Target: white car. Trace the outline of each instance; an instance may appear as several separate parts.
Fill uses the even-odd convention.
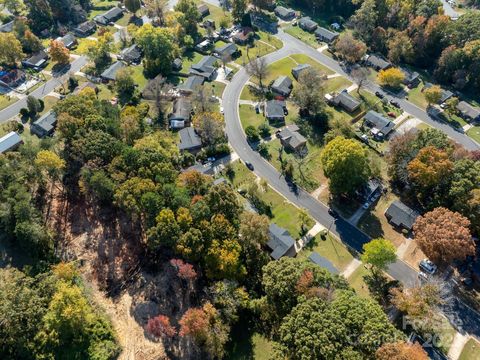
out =
[[[223,114],[224,114],[224,110],[223,106],[220,106],[220,113]]]
[[[419,280],[423,282],[424,282],[428,281],[428,276],[427,274],[423,272],[419,272],[418,275]]]
[[[437,266],[430,261],[430,260],[426,258],[419,262],[419,268],[424,272],[428,274],[433,275],[437,270]]]

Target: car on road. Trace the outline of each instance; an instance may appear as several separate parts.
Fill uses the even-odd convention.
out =
[[[223,106],[220,106],[220,110],[219,108],[221,114],[224,114],[224,110]]]
[[[338,217],[338,213],[333,209],[332,208],[328,208],[328,212],[331,216],[335,218]]]
[[[377,91],[376,90],[375,94],[378,98],[383,99],[384,97],[384,96],[381,92]]]
[[[396,101],[393,99],[391,99],[390,102],[391,105],[397,108],[400,108],[400,104]]]
[[[245,162],[246,167],[250,170],[253,171],[254,169],[254,168],[253,164],[249,162]]]
[[[430,261],[430,260],[426,258],[422,260],[421,260],[419,264],[419,268],[424,272],[431,275],[435,274],[435,273],[437,270],[437,266]]]
[[[362,208],[366,210],[367,209],[369,208],[371,204],[370,203],[369,201],[368,201],[364,203],[362,207]]]

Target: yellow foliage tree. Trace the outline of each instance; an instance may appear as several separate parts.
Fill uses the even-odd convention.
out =
[[[396,88],[400,87],[405,78],[405,74],[398,68],[393,68],[393,67],[385,70],[381,70],[378,75],[377,78],[378,81],[381,86],[386,86]]]
[[[52,40],[50,43],[50,48],[49,53],[52,60],[57,63],[60,64],[64,65],[69,63],[70,54],[69,51],[61,41],[56,40]]]

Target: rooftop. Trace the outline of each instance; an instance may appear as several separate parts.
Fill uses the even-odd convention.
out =
[[[365,115],[365,119],[371,126],[376,128],[377,129],[384,135],[386,135],[392,131],[395,125],[395,124],[385,117],[377,112],[371,110]]]
[[[124,65],[121,61],[116,61],[116,62],[110,65],[101,75],[102,78],[113,81],[116,79],[117,72],[121,69],[125,67],[125,63]]]
[[[379,56],[375,55],[369,55],[367,59],[367,62],[373,66],[378,68],[381,69],[385,69],[391,66],[391,63]]]
[[[385,213],[388,219],[389,217],[389,222],[398,227],[403,227],[409,230],[411,230],[419,214],[400,201],[396,200],[389,206]]]
[[[327,29],[322,27],[318,27],[315,32],[315,35],[330,42],[331,41],[335,40],[339,35],[340,34],[334,31],[331,31]]]
[[[41,137],[49,135],[52,133],[55,127],[56,121],[57,123],[56,114],[51,110],[50,110],[33,123],[31,127],[31,131]]]
[[[222,46],[215,49],[215,53],[216,53],[220,56],[231,56],[235,54],[238,50],[238,48],[236,44],[232,43],[227,43]]]
[[[295,245],[295,241],[287,230],[282,228],[272,222],[269,227],[270,239],[267,243],[267,246],[272,250],[271,257],[276,260],[287,254],[290,249]]]
[[[457,106],[457,109],[465,116],[471,119],[475,119],[480,118],[480,111],[479,109],[474,107],[465,101],[460,101]]]
[[[180,139],[179,150],[192,150],[200,148],[202,144],[201,140],[197,133],[195,131],[193,127],[188,127],[181,129],[179,132]]]
[[[282,118],[282,120],[285,116],[285,109],[286,105],[285,101],[275,100],[270,100],[266,102],[265,107],[265,116],[268,118]]]
[[[273,83],[271,87],[273,90],[278,92],[283,95],[287,95],[290,94],[292,85],[293,85],[292,81],[289,77],[285,76],[279,76]]]
[[[331,273],[334,274],[338,274],[339,272],[331,262],[327,259],[321,256],[318,253],[314,252],[307,258],[313,263],[327,270]]]
[[[357,99],[352,96],[347,92],[343,91],[334,97],[332,101],[335,105],[344,107],[346,110],[351,111],[355,111],[361,104],[361,102]]]
[[[5,152],[15,147],[21,143],[22,141],[18,133],[17,133],[13,131],[0,138],[0,154]]]

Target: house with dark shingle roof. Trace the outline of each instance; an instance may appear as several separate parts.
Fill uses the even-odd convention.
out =
[[[278,137],[283,147],[298,153],[302,153],[305,151],[307,142],[306,138],[302,136],[299,132],[299,127],[293,124],[285,127],[278,133]]]
[[[0,138],[0,154],[17,149],[23,142],[21,138],[17,132],[13,131]]]
[[[192,93],[195,91],[204,84],[205,78],[201,76],[195,75],[191,75],[186,79],[184,83],[178,86],[178,89],[182,92],[188,93]]]
[[[179,131],[180,142],[178,145],[179,151],[187,151],[191,153],[197,153],[202,147],[202,142],[200,136],[198,135],[193,127],[185,127]]]
[[[355,111],[361,106],[361,102],[357,99],[352,96],[346,91],[342,91],[330,99],[331,104],[342,107],[342,108],[351,113]]]
[[[77,43],[77,41],[74,35],[70,33],[58,38],[55,40],[62,42],[65,47],[69,49],[71,49],[75,47]]]
[[[89,36],[92,34],[96,31],[96,23],[93,21],[85,21],[77,26],[73,31],[78,35],[76,36],[85,37]]]
[[[0,32],[5,33],[9,33],[13,31],[14,22],[13,20],[4,24],[0,25]]]
[[[285,101],[277,100],[268,100],[270,101],[266,101],[264,114],[266,119],[270,122],[279,123],[284,123],[285,121],[285,117],[288,112],[287,111],[286,103]]]
[[[304,17],[298,20],[298,26],[303,30],[312,33],[317,29],[318,25],[318,24],[309,17]]]
[[[191,101],[186,97],[182,96],[174,100],[173,106],[173,110],[169,117],[170,125],[171,128],[182,128],[190,125],[190,122],[192,114],[192,106]]]
[[[441,104],[445,102],[455,95],[453,93],[452,91],[446,90],[442,88],[442,95],[440,101],[437,103]],[[422,91],[422,92],[434,86],[435,85],[429,82],[428,82],[426,83],[425,83],[423,88]]]
[[[41,138],[46,137],[52,135],[55,129],[57,121],[57,117],[55,113],[51,110],[42,116],[31,125],[31,132]]]
[[[403,84],[407,86],[409,88],[413,88],[420,84],[421,79],[419,73],[415,71],[411,71],[407,69],[402,68],[401,70],[402,72],[405,76],[403,82]]]
[[[328,30],[328,29],[322,27],[318,27],[315,31],[315,35],[318,41],[324,42],[328,44],[332,43],[332,42],[338,38],[339,34],[338,32]]]
[[[474,107],[465,101],[460,101],[456,107],[460,114],[462,118],[466,119],[465,120],[474,122],[475,121],[480,121],[480,111],[479,109]]]
[[[395,124],[385,117],[377,112],[370,110],[365,116],[364,121],[364,125],[365,125],[371,128],[371,133],[375,138],[380,139],[387,137],[389,133],[394,129]]]
[[[43,50],[41,50],[36,53],[32,55],[27,59],[23,61],[22,60],[22,65],[27,68],[31,68],[35,70],[39,71],[47,65],[48,61],[48,57],[47,53]]]
[[[202,18],[203,18],[209,15],[210,13],[209,7],[205,4],[201,4],[197,6],[197,9],[201,17]]]
[[[299,64],[291,70],[292,76],[298,81],[299,78],[301,73],[306,70],[312,67],[311,66],[310,64]]]
[[[239,54],[239,50],[236,44],[232,43],[227,43],[220,47],[216,48],[215,47],[214,53],[221,59],[229,58],[232,59],[238,55]]]
[[[277,6],[274,10],[275,15],[281,19],[287,21],[289,21],[295,18],[296,14],[294,10],[290,8],[286,8],[282,6]]]
[[[214,57],[209,55],[210,56],[204,56],[198,63],[191,66],[189,71],[189,75],[196,75],[201,76],[208,80],[213,80],[216,74],[217,70],[215,66],[218,60]]]
[[[273,251],[270,254],[273,259],[277,260],[284,256],[288,256],[292,257],[296,255],[295,248],[295,241],[287,230],[280,227],[274,223],[271,223],[269,227],[269,240],[266,245]]]
[[[385,213],[385,215],[389,222],[391,224],[395,227],[401,229],[412,230],[414,224],[419,215],[419,213],[413,210],[399,200],[396,200],[389,206]]]
[[[289,77],[285,76],[280,76],[274,81],[270,87],[271,91],[275,93],[282,96],[287,97],[289,96],[292,90],[293,86],[292,80]]]
[[[129,47],[123,49],[118,56],[118,59],[123,61],[127,63],[128,64],[139,64],[141,60],[142,56],[142,53],[139,47],[135,44],[134,44]]]
[[[103,81],[107,82],[116,80],[116,76],[119,70],[125,67],[126,67],[126,65],[120,61],[116,61],[116,62],[110,65],[100,76],[101,77]]]
[[[366,60],[366,64],[371,67],[378,71],[383,70],[385,70],[393,66],[392,65],[392,64],[380,56],[376,55],[369,55]]]
[[[124,14],[124,11],[120,8],[116,6],[106,12],[102,14],[98,15],[93,18],[94,21],[101,25],[105,26],[122,18]]]

